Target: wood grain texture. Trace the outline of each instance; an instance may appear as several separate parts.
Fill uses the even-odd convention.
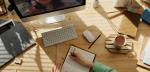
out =
[[[92,7],[92,0],[87,0],[87,4],[85,9],[80,11],[65,14],[66,16],[66,20],[64,21],[52,24],[48,24],[44,22],[44,19],[28,22],[23,22],[23,24],[26,28],[32,35],[33,37],[36,41],[37,45],[30,49],[26,52],[17,57],[17,58],[21,58],[24,60],[23,61],[22,65],[18,65],[14,64],[14,61],[13,61],[3,68],[0,71],[5,72],[12,72],[13,70],[17,70],[17,72],[51,72],[52,67],[57,63],[62,63],[64,60],[70,45],[71,44],[72,44],[85,49],[94,53],[97,55],[96,60],[101,62],[109,66],[114,68],[119,72],[150,72],[142,68],[138,67],[137,66],[138,56],[140,55],[141,47],[142,49],[144,43],[142,42],[147,42],[145,38],[149,38],[148,32],[146,32],[150,30],[150,26],[143,23],[139,24],[138,33],[138,38],[137,36],[135,40],[133,40],[134,44],[134,51],[130,53],[126,54],[115,54],[111,53],[105,49],[105,38],[109,36],[111,34],[116,34],[116,28],[111,24],[114,23],[119,26],[120,25],[125,25],[125,29],[134,36],[137,29],[134,26],[124,15],[120,14],[120,16],[115,18],[109,19],[109,15],[107,13],[107,9],[109,13],[110,12],[114,11],[114,13],[112,14],[121,13],[116,9],[112,8],[111,3],[112,0],[99,0],[100,4],[99,8],[96,9]],[[56,29],[56,28],[64,26],[71,23],[75,25],[76,30],[78,35],[78,38],[55,45],[50,46],[46,48],[43,47],[43,41],[42,43],[41,33],[47,31]],[[91,31],[94,35],[96,37],[101,33],[103,34],[102,35],[90,49],[88,49],[91,43],[88,43],[82,36],[82,32],[87,29]],[[11,19],[15,20],[20,21],[18,16],[13,12],[1,17],[0,18],[5,19]],[[125,24],[129,24],[129,26],[133,27],[131,31],[131,33],[128,27],[127,29]]]

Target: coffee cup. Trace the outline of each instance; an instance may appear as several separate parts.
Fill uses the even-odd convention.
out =
[[[126,45],[126,36],[124,35],[119,35],[115,37],[114,44],[115,48],[120,49],[122,49],[120,48]]]

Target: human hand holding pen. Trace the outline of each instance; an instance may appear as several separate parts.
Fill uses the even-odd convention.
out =
[[[86,67],[91,67],[93,63],[85,59],[81,54],[81,53],[74,50],[73,53],[72,51],[70,55],[71,59],[72,59],[78,63]]]

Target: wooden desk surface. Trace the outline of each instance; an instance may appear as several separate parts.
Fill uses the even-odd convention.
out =
[[[13,61],[4,68],[0,70],[0,71],[5,72],[12,72],[15,68],[17,71],[18,72],[51,72],[51,69],[56,61],[61,63],[63,62],[70,45],[71,44],[73,44],[80,47],[95,53],[97,55],[96,60],[101,62],[116,69],[117,69],[118,72],[149,72],[140,68],[137,68],[136,64],[137,62],[137,55],[141,49],[139,45],[141,45],[141,41],[135,41],[135,52],[132,52],[125,55],[123,54],[113,54],[109,52],[105,49],[104,42],[106,37],[107,37],[111,34],[116,34],[116,32],[112,27],[112,26],[106,17],[104,12],[101,12],[101,13],[93,8],[91,4],[92,4],[90,0],[87,0],[87,5],[85,10],[75,12],[66,14],[67,19],[65,21],[56,23],[51,25],[52,24],[47,24],[41,20],[34,21],[30,22],[24,22],[23,24],[32,35],[34,39],[35,39],[37,44],[33,47],[16,58],[21,58],[23,59],[23,63],[21,65],[17,65],[13,63],[15,62]],[[44,49],[41,37],[41,33],[48,30],[52,30],[59,27],[64,26],[71,23],[74,24],[77,32],[78,34],[78,38],[73,40],[72,40],[62,43],[45,48]],[[89,29],[95,35],[93,36],[98,36],[101,31],[103,35],[100,37],[92,47],[91,49],[86,49],[89,47],[90,43],[87,42],[82,36],[82,32],[87,29]],[[18,17],[13,13],[11,16],[10,14],[0,17],[1,18],[6,19],[10,19],[18,20]]]

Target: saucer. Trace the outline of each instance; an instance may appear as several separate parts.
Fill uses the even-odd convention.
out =
[[[131,38],[130,40],[130,38],[126,36],[126,45],[123,46],[119,49],[116,48],[114,44],[114,42],[115,38],[119,35],[117,34],[114,34],[110,35],[110,36],[106,38],[105,43],[105,48],[109,51],[115,53],[127,53],[132,51],[133,49],[133,43]]]

